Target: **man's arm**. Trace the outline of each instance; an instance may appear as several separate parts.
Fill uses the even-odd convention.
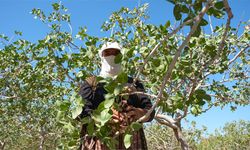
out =
[[[146,114],[148,110],[152,107],[152,105],[151,101],[147,95],[139,94],[137,94],[138,98],[140,102],[140,106],[139,108],[133,107],[131,106],[127,108],[129,112],[128,115],[130,117],[132,117],[133,116],[135,120],[137,120]],[[135,86],[137,90],[138,91],[145,92],[143,84],[138,81],[135,84]],[[155,109],[151,114],[146,122],[149,122],[153,120],[155,113]]]
[[[88,83],[89,82],[84,81],[80,88],[79,95],[83,98],[81,99],[85,102],[84,103],[83,109],[80,115],[79,114],[79,118],[83,118],[87,116],[91,116],[90,115],[93,109],[93,103],[92,103],[94,96],[92,88]]]

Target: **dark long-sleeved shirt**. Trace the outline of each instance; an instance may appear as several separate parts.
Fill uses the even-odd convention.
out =
[[[81,86],[79,93],[83,99],[85,104],[83,108],[83,110],[81,114],[80,113],[80,118],[82,118],[91,114],[92,110],[96,109],[101,102],[105,100],[104,96],[108,93],[107,92],[104,87],[104,84],[102,83],[98,83],[96,86],[95,90],[93,90],[92,86],[88,84],[87,80],[86,82],[85,80]],[[149,110],[152,106],[151,100],[148,97],[148,96],[141,94],[132,94],[131,96],[130,94],[127,100],[127,104],[137,108],[147,109]],[[137,81],[135,84],[135,88],[139,91],[143,91],[144,89],[143,84]],[[151,121],[153,119],[155,112],[156,111],[153,111],[150,116],[149,120],[147,121]],[[128,77],[128,83],[133,83],[133,78]]]

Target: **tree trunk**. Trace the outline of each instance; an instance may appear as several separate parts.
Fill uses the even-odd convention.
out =
[[[173,129],[176,139],[180,142],[182,150],[189,150],[189,146],[185,138],[183,137],[182,133],[181,128],[176,128],[178,129]]]
[[[45,139],[45,134],[44,127],[41,127],[40,138],[39,150],[43,150],[44,143]]]
[[[0,150],[4,150],[5,144],[4,140],[3,142],[1,141],[0,141]]]
[[[44,135],[41,135],[40,138],[39,150],[43,150],[44,140]]]

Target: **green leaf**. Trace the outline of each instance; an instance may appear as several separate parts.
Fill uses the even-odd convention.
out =
[[[82,107],[80,106],[81,107],[76,107],[76,108],[72,110],[72,117],[73,119],[78,118],[76,117],[80,115],[82,111]]]
[[[202,2],[198,1],[200,2],[196,1],[195,0],[194,8],[196,12],[201,11],[202,7]]]
[[[14,31],[15,34],[21,36],[22,36],[22,32],[18,31]]]
[[[151,37],[148,45],[150,47],[154,45],[155,45],[156,42],[155,37]]]
[[[201,27],[199,25],[196,30],[193,34],[192,36],[195,37],[199,37],[201,33]]]
[[[69,103],[71,102],[65,101],[59,101],[59,99],[56,103],[56,104],[58,107],[60,111],[64,111],[68,110],[71,104]]]
[[[225,12],[219,11],[215,11],[213,15],[215,15],[213,16],[219,19],[223,17],[224,13]]]
[[[72,122],[70,122],[66,123],[63,127],[65,129],[70,133],[72,133],[73,132],[75,128],[71,123]]]
[[[131,128],[135,131],[137,131],[142,128],[142,124],[137,122],[133,122],[131,125]]]
[[[113,104],[115,99],[114,98],[113,96],[112,98],[106,99],[104,102],[104,108],[110,108]]]
[[[122,89],[122,86],[116,86],[114,90],[114,95],[117,96],[121,93]]]
[[[181,5],[181,11],[184,13],[189,13],[189,10],[186,5]]]
[[[116,79],[118,82],[119,83],[126,83],[128,79],[128,75],[124,72],[122,72],[119,74],[118,75]]]
[[[188,16],[182,21],[185,22],[191,19],[191,18],[192,17]],[[186,25],[191,26],[193,25],[193,22],[191,22]]]
[[[198,95],[205,95],[206,94],[205,90],[199,89],[194,92]]]
[[[92,121],[88,123],[87,126],[87,131],[89,135],[93,135],[93,134],[95,131],[95,126],[93,121]]]
[[[64,114],[62,111],[58,111],[56,116],[56,120],[59,121],[63,118]]]
[[[153,60],[152,60],[154,67],[156,67],[160,66],[161,62],[160,59],[155,59]]]
[[[68,146],[71,147],[76,146],[77,142],[76,140],[70,140],[72,141],[68,142]]]
[[[117,85],[117,83],[109,80],[108,85],[107,83],[104,87],[106,91],[107,90],[108,93],[113,93],[114,90]]]
[[[207,14],[210,15],[214,14],[214,13],[216,10],[212,7],[208,9]]]
[[[191,107],[191,113],[195,115],[196,116],[200,114],[201,112],[201,107],[199,105],[195,105]]]
[[[176,4],[175,0],[166,0],[169,2],[173,4]]]
[[[203,100],[201,100],[197,103],[201,106],[203,106],[206,102]]]
[[[101,125],[104,125],[108,120],[109,122],[109,119],[113,116],[109,113],[109,109],[105,109],[101,112],[100,117],[101,121]]]
[[[141,47],[140,49],[140,53],[143,53],[149,48],[145,47]]]
[[[206,95],[203,96],[204,99],[208,101],[211,101],[211,96],[206,94]]]
[[[194,107],[191,107],[191,113],[196,115],[197,114],[197,110],[196,107],[192,106]]]
[[[109,119],[113,116],[109,113],[110,109],[108,108],[106,108],[102,110],[98,110],[98,109],[93,112],[93,119],[101,124],[99,125],[101,126],[105,125],[105,123],[109,121]]]
[[[206,20],[202,18],[202,19],[199,24],[201,26],[206,26],[208,23]]]
[[[167,29],[170,25],[170,21],[168,20],[165,25],[165,26]]]
[[[115,58],[114,62],[117,64],[121,63],[122,59],[122,54],[118,54],[120,55],[115,56]]]
[[[54,10],[57,10],[55,11],[59,10],[60,6],[58,3],[53,3],[55,4],[52,4]]]
[[[224,5],[223,1],[218,1],[220,2],[216,2],[214,6],[216,7],[214,8],[221,9],[225,6]]]
[[[180,20],[182,16],[181,13],[181,9],[180,5],[175,5],[174,10],[173,9],[174,16],[176,20]]]
[[[124,145],[126,149],[130,147],[131,145],[131,139],[132,135],[130,134],[125,134],[124,139]]]
[[[102,139],[105,144],[110,148],[108,149],[115,150],[116,149],[116,145],[118,144],[117,140],[116,140],[113,138],[107,137],[105,137]]]

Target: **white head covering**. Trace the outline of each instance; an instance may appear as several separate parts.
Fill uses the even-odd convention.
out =
[[[102,63],[100,75],[101,76],[105,78],[108,77],[112,77],[112,78],[119,74],[121,71],[121,64],[119,63],[117,64],[113,61],[115,60],[115,56],[111,55],[111,56],[104,57],[102,56],[102,52],[107,49],[112,49],[110,48],[120,50],[121,54],[122,53],[122,49],[120,45],[116,42],[106,42],[108,43],[104,43],[99,52],[99,56],[101,57],[101,65]]]

